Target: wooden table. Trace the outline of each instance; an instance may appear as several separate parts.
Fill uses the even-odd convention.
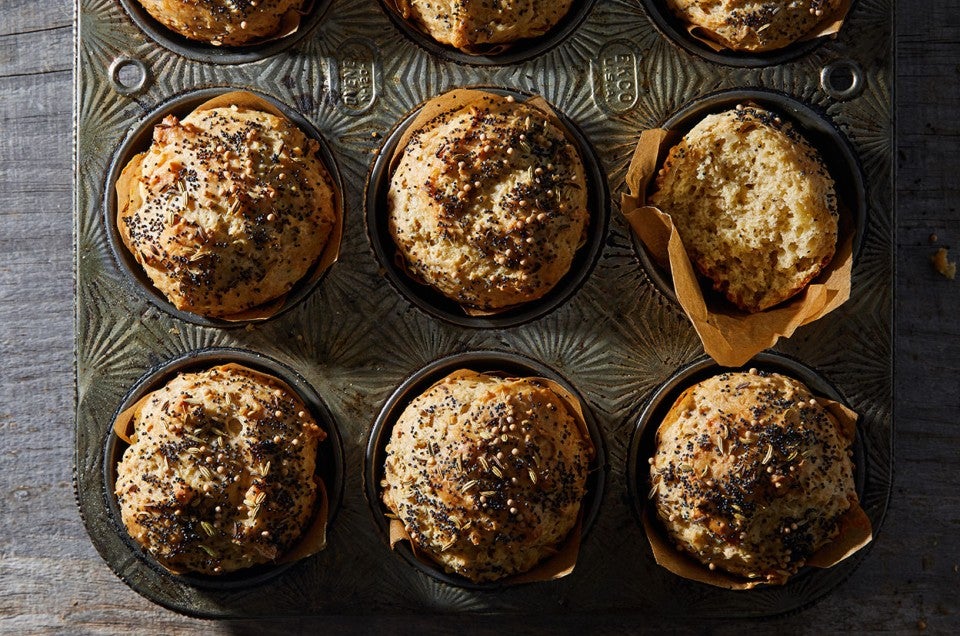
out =
[[[71,178],[73,11],[69,0],[4,0],[0,6],[0,631],[14,633],[61,632],[76,633],[223,631],[229,633],[263,632],[268,626],[254,623],[211,623],[178,616],[135,594],[115,577],[93,549],[79,517],[72,488],[74,367]],[[888,516],[869,556],[848,582],[813,608],[791,616],[743,625],[649,624],[634,616],[580,617],[552,627],[614,633],[666,627],[687,631],[710,629],[723,633],[751,630],[819,633],[823,631],[960,632],[960,472],[960,281],[948,281],[934,272],[928,260],[935,249],[930,234],[960,255],[960,176],[960,0],[902,2],[897,11],[897,221],[895,482]],[[335,617],[271,626],[281,630],[365,631],[393,622],[355,617]],[[424,634],[451,628],[511,631],[500,620],[473,618],[407,621],[394,626]]]

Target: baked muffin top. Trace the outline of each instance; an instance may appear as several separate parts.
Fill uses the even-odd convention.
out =
[[[178,309],[213,317],[229,317],[276,299],[287,292],[315,266],[340,218],[332,179],[317,153],[319,144],[286,119],[267,112],[234,105],[195,111],[181,121],[170,115],[154,128],[153,143],[147,152],[136,156],[123,171],[132,178],[126,199],[120,191],[117,225],[124,243],[144,269],[152,282]]]
[[[705,117],[671,149],[657,177],[650,203],[671,216],[686,250],[698,271],[712,281],[713,287],[743,311],[758,312],[773,306],[799,293],[833,259],[838,235],[838,210],[834,183],[818,153],[789,122],[769,111],[753,106],[739,106],[730,110]]]
[[[394,4],[403,18],[414,23],[438,42],[449,45],[468,53],[475,53],[485,45],[506,44],[543,35],[555,26],[569,11],[574,0],[395,0]]]
[[[754,371],[718,374],[687,389],[677,400],[657,430],[657,446],[650,468],[652,502],[657,516],[673,542],[706,565],[753,580],[782,584],[814,553],[837,536],[841,517],[856,500],[850,444],[832,415],[822,407],[803,384],[784,375]]]
[[[589,218],[584,167],[578,152],[552,117],[538,108],[500,95],[484,93],[482,98],[442,113],[412,134],[392,174],[388,200],[388,227],[409,273],[465,307],[486,311],[500,311],[544,296],[568,271],[578,248],[584,241]]]
[[[506,379],[484,374],[455,372],[413,400],[395,423],[387,446],[382,496],[385,504],[398,518],[419,554],[423,553],[448,570],[476,582],[489,581],[527,571],[555,552],[577,523],[590,463],[594,455],[593,445],[570,406],[542,380],[517,378]]]
[[[281,29],[293,19],[298,19],[297,14],[303,4],[303,0],[137,0],[152,17],[171,30],[189,39],[206,42],[215,45],[241,46],[263,39],[281,35]]]
[[[202,372],[181,374],[139,402],[133,416],[131,442],[118,466],[115,490],[122,520],[132,538],[171,571],[219,574],[277,560],[293,546],[314,514],[317,495],[315,472],[318,444],[326,437],[299,397],[281,381],[233,363]]]
[[[842,0],[665,0],[670,9],[683,20],[706,30],[710,38],[734,51],[764,52],[786,47],[807,35],[828,15],[836,11]]]

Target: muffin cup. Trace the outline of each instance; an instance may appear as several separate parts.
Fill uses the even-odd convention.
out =
[[[344,220],[341,177],[335,160],[320,132],[300,114],[271,97],[251,92],[226,88],[211,88],[186,93],[166,103],[151,113],[124,141],[115,153],[111,163],[104,198],[104,220],[110,246],[117,263],[154,305],[181,320],[202,326],[219,327],[240,326],[272,318],[288,310],[309,295],[339,256]],[[117,217],[121,200],[127,200],[136,185],[133,172],[141,154],[147,151],[151,145],[154,127],[166,116],[172,114],[181,119],[191,113],[229,105],[236,105],[263,111],[291,121],[320,145],[319,156],[327,171],[332,182],[337,219],[326,245],[314,265],[287,293],[263,304],[233,315],[218,317],[210,317],[178,309],[152,283],[149,277],[124,244],[117,227]]]
[[[557,579],[570,574],[574,568],[582,539],[591,527],[598,513],[605,481],[606,461],[603,440],[597,423],[582,397],[562,376],[546,365],[518,354],[496,351],[473,351],[443,357],[427,365],[407,378],[387,399],[375,421],[367,444],[364,477],[365,493],[376,523],[385,539],[407,562],[418,570],[445,583],[467,589],[490,590],[527,583]],[[389,517],[391,513],[382,502],[380,484],[384,476],[386,449],[393,426],[408,404],[435,384],[453,373],[475,374],[484,373],[505,377],[529,377],[544,380],[564,399],[569,398],[568,404],[582,416],[581,422],[594,446],[594,456],[586,483],[586,493],[581,503],[579,520],[555,555],[546,559],[529,571],[489,582],[476,583],[460,575],[446,572],[441,565],[414,550],[400,523],[395,525]]]
[[[841,305],[849,298],[854,255],[859,252],[865,231],[867,209],[863,176],[854,151],[836,128],[809,107],[783,94],[765,90],[742,89],[715,93],[696,100],[673,115],[658,129],[643,131],[626,177],[629,192],[622,196],[621,209],[634,231],[636,248],[640,259],[653,282],[666,296],[679,303],[697,331],[706,352],[723,366],[739,366],[761,351],[774,345],[779,338],[791,336],[797,328],[821,318]],[[835,182],[840,217],[836,252],[830,263],[799,293],[774,307],[755,313],[744,312],[710,289],[710,284],[701,282],[669,215],[645,203],[657,173],[672,146],[708,114],[725,111],[740,103],[754,103],[792,121],[821,156]]]
[[[556,112],[542,97],[519,91],[488,87],[457,88],[426,101],[403,118],[386,138],[368,176],[365,191],[365,216],[367,232],[374,253],[391,285],[414,306],[439,319],[457,326],[479,328],[501,328],[517,326],[545,316],[573,296],[590,275],[602,251],[609,215],[609,193],[600,161],[582,131],[565,116]],[[493,312],[486,312],[459,305],[428,284],[420,282],[408,272],[389,232],[387,217],[387,196],[393,171],[400,159],[409,139],[417,129],[444,111],[467,104],[479,98],[484,92],[514,97],[545,112],[563,132],[578,152],[585,168],[590,216],[584,244],[579,247],[567,272],[548,293],[541,298]]]
[[[209,64],[240,64],[258,61],[278,54],[300,42],[315,29],[332,3],[332,0],[306,0],[300,11],[289,12],[282,21],[280,32],[274,36],[266,37],[242,46],[216,46],[212,44],[187,38],[169,29],[149,14],[137,0],[120,0],[120,4],[137,27],[156,43],[172,52],[189,59]]]
[[[501,44],[479,45],[469,50],[461,50],[449,45],[440,43],[414,23],[404,18],[395,0],[379,0],[384,11],[400,32],[420,47],[436,57],[461,64],[479,66],[504,66],[524,62],[547,52],[561,43],[575,31],[591,12],[596,0],[576,0],[565,16],[547,32],[539,37],[522,39],[514,42]]]
[[[152,569],[191,587],[226,590],[258,585],[276,577],[300,560],[325,549],[327,532],[336,515],[342,499],[344,468],[342,442],[330,411],[320,397],[304,379],[291,369],[272,359],[251,351],[223,348],[208,348],[187,353],[154,368],[133,385],[118,408],[104,447],[104,495],[110,522],[134,555]],[[178,374],[203,371],[222,365],[242,366],[281,382],[302,400],[327,437],[319,444],[316,475],[318,488],[314,517],[293,546],[274,563],[254,566],[216,576],[171,571],[133,540],[122,521],[114,489],[117,479],[117,468],[124,452],[130,443],[129,434],[135,410],[156,390],[162,387]]]
[[[843,24],[854,0],[844,0],[837,10],[826,16],[807,34],[795,42],[785,47],[765,52],[734,51],[713,38],[710,31],[687,22],[674,14],[667,5],[665,0],[641,0],[649,17],[657,29],[674,44],[690,53],[716,63],[740,67],[752,68],[785,64],[811,52],[828,37],[836,36]]]
[[[841,519],[839,536],[806,560],[806,566],[788,579],[787,584],[812,572],[814,568],[828,568],[851,556],[872,541],[872,524],[858,501],[865,491],[866,472],[865,465],[866,453],[857,426],[858,414],[849,408],[840,392],[817,372],[797,361],[779,354],[767,352],[758,355],[738,369],[723,368],[707,357],[702,357],[681,368],[663,383],[643,405],[636,419],[628,454],[627,473],[628,494],[638,519],[643,525],[656,563],[684,578],[732,590],[745,590],[768,584],[707,567],[674,545],[649,504],[650,486],[648,459],[654,456],[656,448],[656,433],[664,418],[684,390],[712,376],[729,371],[745,371],[749,368],[778,373],[798,380],[807,386],[816,399],[836,420],[840,433],[852,443],[855,487],[858,499]]]

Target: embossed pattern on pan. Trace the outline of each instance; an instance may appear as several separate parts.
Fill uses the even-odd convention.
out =
[[[337,426],[322,398],[294,371],[265,356],[248,351],[228,348],[208,348],[202,350],[192,351],[160,365],[142,378],[133,386],[117,409],[117,414],[129,408],[146,395],[161,388],[178,374],[204,371],[218,365],[233,363],[242,365],[280,379],[297,393],[328,437],[318,446],[316,475],[323,481],[328,500],[327,529],[329,533],[342,500],[344,477],[343,449]],[[117,479],[118,465],[128,444],[112,433],[107,435],[104,450],[104,493],[112,522],[134,556],[144,561],[156,572],[193,587],[226,590],[240,589],[265,583],[290,567],[293,563],[258,566],[215,577],[187,573],[176,575],[166,570],[148,553],[139,547],[128,534],[120,517],[120,512],[114,489]]]
[[[733,595],[681,580],[653,563],[627,497],[626,463],[634,415],[652,390],[703,351],[685,316],[654,287],[638,260],[627,224],[614,213],[596,267],[575,295],[547,315],[510,328],[460,328],[418,311],[386,284],[362,225],[363,186],[375,153],[394,124],[422,101],[455,86],[486,85],[538,93],[577,123],[600,158],[615,202],[640,130],[654,126],[695,98],[723,89],[764,88],[780,91],[824,113],[848,138],[864,171],[869,216],[861,253],[854,266],[852,297],[842,308],[778,344],[775,348],[823,372],[861,415],[867,471],[862,503],[876,530],[881,526],[890,493],[892,406],[892,21],[890,0],[858,1],[837,40],[826,41],[789,63],[757,68],[725,66],[685,52],[663,37],[636,0],[598,0],[585,20],[557,46],[521,63],[484,67],[459,64],[430,54],[396,30],[375,0],[336,0],[311,35],[280,54],[243,64],[204,64],[147,41],[116,0],[78,0],[76,228],[77,334],[76,480],[78,500],[93,543],[113,569],[148,599],[187,614],[226,617],[278,617],[308,614],[478,612],[517,617],[548,612],[615,612],[640,617],[773,615],[798,609],[830,592],[855,569],[859,557],[800,578],[789,585]],[[203,590],[159,574],[130,553],[110,521],[103,496],[104,445],[113,414],[129,388],[152,367],[184,353],[214,345],[258,351],[298,371],[325,399],[342,435],[346,471],[343,501],[325,551],[299,562],[266,584],[238,590]],[[556,369],[585,398],[606,443],[609,468],[603,498],[573,574],[563,579],[488,592],[453,587],[417,571],[388,550],[363,495],[361,468],[372,422],[388,395],[415,370],[446,354],[479,349],[514,351]],[[188,90],[227,85],[269,94],[303,114],[326,138],[344,179],[345,231],[339,262],[301,302],[276,318],[246,329],[224,329],[185,322],[161,310],[129,285],[111,253],[101,208],[112,154],[129,130],[165,101]],[[821,70],[837,63],[851,63],[863,71],[857,91],[839,97],[820,86]],[[148,72],[145,84],[132,91],[112,83],[109,69],[118,57],[141,61]]]

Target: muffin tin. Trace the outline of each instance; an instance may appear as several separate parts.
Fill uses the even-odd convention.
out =
[[[830,570],[812,570],[781,587],[729,592],[680,579],[655,564],[634,512],[635,478],[630,477],[631,442],[640,412],[657,388],[703,351],[687,319],[646,269],[616,205],[596,247],[595,266],[552,307],[509,324],[465,324],[434,315],[396,289],[365,225],[366,180],[388,135],[418,104],[450,88],[477,85],[541,95],[581,131],[594,174],[606,175],[605,206],[618,200],[638,134],[715,91],[766,90],[791,97],[843,134],[863,176],[864,222],[851,299],[841,308],[777,344],[776,349],[827,378],[856,412],[863,453],[862,504],[877,531],[887,509],[892,468],[892,321],[893,257],[891,4],[882,0],[856,3],[837,39],[817,42],[755,66],[691,52],[664,35],[646,0],[595,0],[546,46],[531,41],[497,59],[466,59],[413,42],[375,0],[319,2],[294,37],[235,53],[182,41],[175,46],[138,20],[133,0],[79,0],[76,117],[76,284],[77,322],[76,483],[78,501],[93,542],[111,568],[137,592],[178,612],[207,617],[284,617],[316,614],[473,612],[520,617],[542,613],[613,612],[646,621],[674,616],[714,618],[774,615],[803,607],[837,587],[866,555],[864,550]],[[365,458],[378,413],[405,379],[450,354],[491,350],[520,356],[552,369],[577,389],[605,444],[607,465],[574,573],[560,580],[493,589],[474,589],[430,576],[390,550],[364,493]],[[225,348],[268,359],[292,372],[326,404],[342,438],[343,500],[329,527],[327,549],[249,586],[204,586],[153,567],[129,544],[109,509],[112,452],[106,452],[113,416],[133,386],[156,369],[196,355],[226,356]],[[110,246],[110,173],[127,140],[160,109],[192,99],[193,90],[251,89],[284,105],[317,128],[341,174],[346,218],[340,259],[314,288],[303,290],[284,313],[263,322],[232,329],[179,316],[143,292]]]

